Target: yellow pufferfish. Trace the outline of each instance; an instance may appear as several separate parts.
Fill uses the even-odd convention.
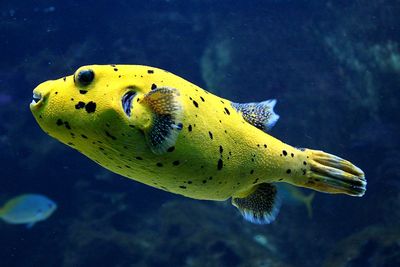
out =
[[[80,67],[74,75],[44,82],[35,88],[30,109],[42,129],[51,136],[82,153],[102,166],[113,172],[148,185],[173,193],[196,199],[223,201],[231,198],[232,204],[237,207],[246,220],[256,223],[270,223],[276,216],[279,204],[275,183],[283,182],[328,193],[339,193],[355,196],[362,196],[367,188],[363,171],[348,161],[322,151],[296,148],[286,144],[266,133],[275,124],[279,117],[273,110],[276,100],[269,100],[257,103],[235,103],[212,94],[176,75],[158,68],[138,65],[92,65]]]

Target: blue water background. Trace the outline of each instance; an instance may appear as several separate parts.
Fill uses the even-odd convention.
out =
[[[1,167],[0,202],[23,193],[41,193],[58,203],[58,209],[52,217],[30,229],[0,222],[0,266],[285,266],[400,266],[400,157],[399,153],[400,107],[400,2],[395,0],[349,1],[304,1],[300,0],[238,1],[184,0],[154,1],[0,1],[0,161]],[[281,117],[271,134],[294,146],[321,149],[348,159],[363,169],[368,180],[368,190],[363,198],[317,193],[313,204],[314,218],[308,218],[304,206],[284,204],[276,221],[270,225],[259,226],[245,222],[230,204],[192,200],[163,192],[110,173],[75,151],[50,138],[39,128],[29,110],[33,88],[41,82],[71,74],[82,64],[149,64],[171,71],[214,93],[237,102],[260,101],[271,98],[279,99],[276,110]]]

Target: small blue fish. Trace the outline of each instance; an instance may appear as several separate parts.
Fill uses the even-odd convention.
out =
[[[2,208],[0,208],[0,218],[4,220],[6,223],[13,224],[26,224],[27,228],[30,228],[37,222],[45,220],[55,211],[57,207],[56,203],[51,200],[45,196],[37,194],[24,194],[13,198],[6,202]]]

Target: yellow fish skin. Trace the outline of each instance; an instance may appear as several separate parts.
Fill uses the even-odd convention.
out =
[[[42,83],[33,90],[34,99],[30,105],[30,109],[41,128],[51,136],[82,153],[110,171],[160,189],[192,198],[221,201],[232,197],[232,202],[248,220],[257,223],[267,223],[273,220],[277,212],[275,182],[283,182],[328,193],[341,193],[361,197],[366,189],[366,181],[363,172],[351,163],[338,157],[319,151],[307,149],[298,149],[284,143],[264,132],[276,122],[277,116],[273,111],[274,101],[245,104],[238,104],[214,95],[172,73],[153,67],[137,65],[92,65],[79,68],[73,75]]]

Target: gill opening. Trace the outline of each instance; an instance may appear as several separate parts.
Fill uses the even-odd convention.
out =
[[[126,115],[129,117],[131,116],[132,102],[132,101],[136,94],[137,93],[133,91],[129,91],[123,95],[122,100],[121,99],[123,109]]]

